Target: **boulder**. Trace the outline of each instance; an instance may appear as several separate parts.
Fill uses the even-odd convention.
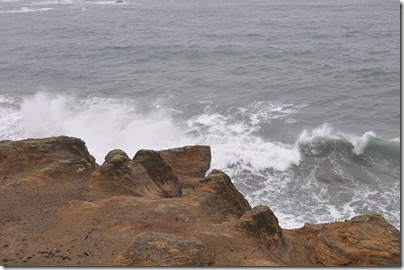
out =
[[[163,191],[152,181],[147,172],[141,165],[131,160],[123,150],[115,149],[110,151],[105,158],[105,162],[94,172],[92,176],[93,188],[97,188],[109,196],[126,195],[153,197],[164,197]]]
[[[95,159],[90,154],[85,144],[81,139],[63,136],[40,139],[29,139],[18,141],[4,141],[0,142],[0,174],[5,175],[19,173],[27,173],[31,174],[36,173],[54,177],[62,173],[67,174],[76,174],[91,173],[96,167]]]
[[[265,244],[271,247],[281,248],[284,244],[283,234],[277,218],[268,206],[258,205],[253,208],[252,210],[248,210],[240,219],[240,227],[248,232],[254,236],[260,241]]]
[[[213,264],[213,256],[205,244],[198,240],[187,238],[177,235],[158,232],[145,232],[136,236],[132,243],[123,254],[117,257],[115,261],[116,265],[121,266],[207,266]]]
[[[230,214],[235,216],[238,218],[242,216],[246,211],[252,208],[244,197],[235,187],[231,181],[229,176],[218,170],[214,169],[205,179],[201,180],[197,188],[193,192],[192,196],[202,204],[210,208],[217,214],[219,219],[220,219]]]
[[[164,197],[169,198],[182,196],[182,192],[178,178],[174,172],[172,168],[163,158],[159,152],[151,150],[140,150],[134,155],[133,161],[134,161],[142,166],[146,169],[147,173],[154,183],[162,190]]]
[[[131,160],[125,152],[119,149],[114,149],[109,152],[105,158],[105,160],[101,167],[99,168],[101,175],[102,175],[115,178],[115,177],[120,178],[127,178],[130,174],[131,170],[130,165]]]
[[[158,151],[163,158],[173,169],[175,173],[178,177],[182,188],[194,188],[198,185],[199,181],[203,179],[206,173],[210,167],[211,159],[211,151],[209,146],[186,146],[184,147],[176,148]]]

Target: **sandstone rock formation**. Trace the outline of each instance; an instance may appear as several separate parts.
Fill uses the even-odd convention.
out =
[[[16,142],[8,141],[0,141],[0,171],[3,175],[12,174],[25,175],[29,176],[33,173],[41,173],[47,176],[55,177],[62,173],[67,174],[75,173],[90,172],[96,167],[95,160],[89,153],[83,141],[76,138],[71,138],[64,136],[60,136],[40,140],[30,139]]]
[[[400,232],[393,226],[386,221],[382,216],[375,214],[368,214],[355,217],[348,221],[325,224],[307,224],[302,228],[295,230],[288,230],[286,233],[291,242],[293,252],[298,252],[296,243],[300,240],[307,252],[310,256],[306,258],[299,258],[293,262],[293,265],[303,265],[346,266],[398,266],[401,264],[400,255]]]
[[[162,190],[164,197],[169,198],[174,197],[178,197],[182,195],[182,191],[180,185],[179,180],[177,176],[174,172],[172,167],[164,160],[160,153],[152,150],[139,150],[133,159],[135,161],[145,168],[149,176],[158,187]]]
[[[253,209],[232,183],[229,176],[218,170],[213,170],[206,176],[210,163],[210,148],[206,146],[189,146],[161,151],[141,150],[132,159],[122,150],[116,149],[109,152],[101,166],[97,165],[81,139],[62,136],[50,138],[0,142],[0,261],[2,265],[13,266],[346,266],[400,266],[400,232],[379,215],[373,214],[359,216],[347,221],[324,224],[306,224],[303,228],[292,230],[281,229],[277,218],[268,206],[255,206]]]
[[[167,150],[159,151],[160,154],[169,165],[173,168],[175,173],[178,177],[180,181],[181,187],[183,190],[187,188],[195,188],[198,184],[200,179],[205,177],[205,173],[209,170],[210,166],[211,158],[211,152],[209,146],[187,146],[185,147],[175,148]]]

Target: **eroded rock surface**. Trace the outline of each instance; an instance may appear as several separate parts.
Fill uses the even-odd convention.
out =
[[[240,218],[240,227],[244,229],[253,235],[259,240],[268,245],[272,248],[281,248],[284,243],[283,234],[277,218],[268,206],[259,205],[248,211]]]
[[[195,190],[193,194],[196,200],[201,202],[203,204],[208,206],[212,209],[214,209],[216,214],[222,213],[221,219],[225,217],[229,214],[235,215],[237,218],[243,215],[246,211],[251,209],[251,207],[244,197],[235,187],[231,181],[230,177],[224,173],[218,170],[214,169],[206,178],[199,182],[199,186]]]
[[[219,170],[214,170],[206,177],[210,164],[210,148],[206,146],[190,146],[159,151],[140,150],[131,160],[123,150],[116,149],[109,152],[101,166],[96,165],[93,158],[88,152],[84,142],[79,139],[62,136],[50,138],[0,142],[0,263],[7,266],[135,266],[139,265],[168,266],[288,266],[400,266],[400,232],[380,216],[373,214],[356,217],[348,221],[323,224],[306,224],[302,229],[286,230],[281,228],[275,215],[268,206],[255,206],[253,209],[233,184],[229,176]]]
[[[211,151],[209,146],[184,146],[186,147],[175,148],[166,150],[158,151],[161,155],[173,169],[175,173],[178,177],[182,188],[194,188],[198,185],[199,181],[205,177],[207,171],[209,170],[211,161]]]
[[[162,189],[151,179],[147,171],[143,166],[129,158],[125,152],[119,149],[116,149],[109,152],[105,158],[105,162],[92,174],[92,179],[93,187],[96,186],[100,189],[109,197],[115,195],[115,196],[124,195],[130,195],[139,197],[143,196],[154,197],[166,197]]]
[[[177,197],[181,196],[182,192],[178,178],[171,166],[165,161],[159,152],[151,150],[139,150],[136,154],[132,160],[142,165],[146,170],[149,176],[158,187],[162,190],[163,194],[166,198]]]
[[[309,260],[305,263],[309,265],[330,266],[397,266],[401,265],[400,254],[400,231],[386,221],[382,216],[375,214],[369,214],[356,217],[344,222],[338,222],[326,224],[306,224],[303,228],[287,231],[288,235],[294,236],[293,243],[300,239],[308,239],[302,241],[307,242],[305,246],[307,250]],[[297,260],[294,264],[299,266],[302,263]]]
[[[172,234],[152,232],[138,234],[132,243],[123,255],[119,256],[116,260],[117,265],[122,266],[162,266],[207,266],[213,264],[213,254],[208,249],[206,245],[199,240],[184,237]]]
[[[0,175],[4,176],[8,175],[21,174],[33,175],[35,173],[45,176],[57,177],[61,173],[66,174],[87,173],[96,167],[95,160],[89,153],[85,144],[81,139],[63,136],[55,137],[41,139],[30,139],[18,141],[0,141]]]

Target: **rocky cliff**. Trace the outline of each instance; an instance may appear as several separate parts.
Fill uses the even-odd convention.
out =
[[[141,150],[131,159],[124,151],[116,149],[109,152],[101,166],[97,165],[81,139],[62,136],[50,138],[0,142],[0,265],[15,266],[344,266],[400,266],[400,232],[382,217],[374,214],[359,216],[347,221],[324,224],[306,224],[303,228],[292,230],[281,229],[277,218],[268,206],[251,207],[240,192],[234,187],[229,176],[218,170],[213,170],[207,175],[211,158],[209,146],[189,146],[161,151]]]

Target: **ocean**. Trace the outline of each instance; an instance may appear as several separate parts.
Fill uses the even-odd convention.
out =
[[[300,228],[306,223],[321,223],[346,220],[358,215],[372,212],[381,214],[396,227],[400,228],[400,13],[400,2],[391,0],[339,0],[126,0],[122,2],[93,0],[0,0],[0,140],[14,140],[62,135],[82,138],[98,164],[102,164],[107,153],[114,148],[123,149],[131,158],[140,149],[160,150],[188,145],[210,145],[212,152],[212,168],[220,169],[229,175],[236,186],[253,206],[260,204],[268,205],[277,216],[282,228]]]

